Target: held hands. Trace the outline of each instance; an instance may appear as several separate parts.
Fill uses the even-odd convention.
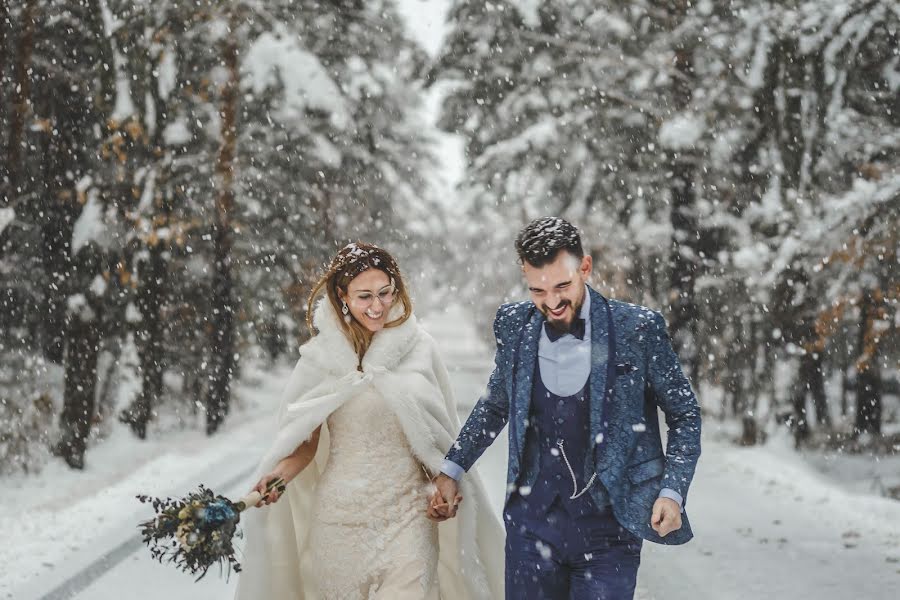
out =
[[[458,482],[445,474],[441,473],[432,481],[435,487],[435,491],[429,500],[428,508],[426,514],[429,519],[436,522],[442,522],[447,520],[456,516],[459,504],[463,498],[459,493],[458,486]]]
[[[669,498],[659,498],[654,503],[651,520],[651,527],[662,537],[681,528],[682,524],[681,509],[677,502]]]

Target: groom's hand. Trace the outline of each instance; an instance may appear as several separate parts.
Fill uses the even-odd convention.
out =
[[[441,521],[455,517],[457,512],[459,503],[462,501],[462,497],[459,493],[458,481],[442,473],[441,473],[433,480],[436,490],[429,504],[429,517]]]
[[[662,537],[681,528],[682,524],[681,509],[677,502],[669,498],[662,497],[656,500],[653,507],[651,522],[651,527]]]
[[[426,514],[429,519],[439,523],[447,520],[456,515],[456,508],[451,509],[451,505],[445,502],[438,491],[436,490],[429,500],[429,505]],[[457,495],[456,499],[457,503],[462,500],[462,496]]]

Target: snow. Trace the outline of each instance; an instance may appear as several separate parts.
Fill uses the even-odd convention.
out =
[[[115,103],[111,118],[115,122],[121,122],[135,113],[135,107],[131,95],[130,83],[125,68],[125,60],[117,48],[114,48],[112,68],[115,74]],[[101,2],[100,7],[105,31],[114,39],[117,31],[124,23],[113,14],[107,2]]]
[[[618,37],[623,39],[632,34],[632,29],[631,25],[617,14],[598,8],[585,21],[585,26],[593,30],[600,32],[607,31]]]
[[[540,16],[538,12],[544,0],[510,0],[510,4],[515,7],[522,19],[525,25],[532,28],[536,28],[541,25]]]
[[[776,435],[763,447],[738,448],[731,441],[732,430],[707,418],[703,455],[686,505],[696,537],[686,546],[668,547],[645,543],[636,596],[637,600],[736,600],[754,597],[789,598],[793,600],[835,600],[853,597],[875,600],[891,598],[900,575],[900,502],[883,499],[846,481],[846,473],[859,473],[864,457],[834,456],[825,461],[831,470],[825,473],[793,450],[788,435]],[[112,569],[101,567],[77,599],[114,600],[126,589],[134,600],[157,598],[213,600],[231,596],[237,580],[227,582],[212,573],[198,585],[174,568],[153,563],[145,547],[136,545],[119,552],[125,540],[134,538],[137,522],[147,517],[148,509],[133,498],[137,493],[180,495],[203,481],[233,497],[245,492],[252,482],[241,483],[263,449],[280,389],[289,374],[289,366],[270,371],[253,368],[237,387],[244,408],[221,435],[209,439],[195,431],[155,432],[147,442],[137,444],[122,428],[91,451],[87,471],[77,474],[53,462],[40,478],[15,477],[4,481],[4,494],[0,502],[0,527],[6,539],[0,549],[0,598],[28,600],[42,596],[104,555],[124,554]],[[462,417],[473,407],[491,369],[491,354],[464,308],[455,305],[423,316],[420,322],[436,339],[447,364]],[[486,481],[492,509],[499,512],[505,493],[506,442],[505,430],[476,465]],[[894,456],[880,467],[884,473],[900,471],[900,457]]]
[[[757,242],[753,245],[737,249],[732,254],[732,261],[735,267],[744,272],[759,274],[765,271],[770,262],[770,253],[768,247],[761,242]]]
[[[14,209],[10,208],[0,208],[0,233],[1,235],[8,225],[15,219],[16,215]]]
[[[89,289],[94,295],[100,296],[104,294],[107,288],[107,282],[102,276],[98,274],[93,279],[90,286],[89,285]]]
[[[138,206],[138,210],[141,214],[145,214],[152,209],[156,193],[156,169],[151,168],[139,171],[139,179],[143,185],[140,201]]]
[[[158,92],[161,98],[165,100],[175,90],[177,83],[177,66],[175,58],[175,49],[168,47],[161,51],[163,53],[159,62],[158,87]]]
[[[672,237],[672,228],[670,223],[649,219],[646,213],[641,210],[634,210],[628,224],[630,231],[640,231],[641,235],[632,241],[641,247],[650,250],[662,247],[668,244]]]
[[[241,67],[243,80],[258,94],[278,81],[284,85],[284,109],[286,114],[299,119],[309,107],[332,114],[332,124],[341,129],[347,124],[349,117],[340,89],[316,56],[301,47],[295,38],[283,37],[268,32],[259,36],[248,49]]]
[[[96,315],[89,305],[86,296],[83,294],[79,293],[71,296],[67,299],[67,310],[69,314],[79,316],[82,321],[86,322],[94,320]]]
[[[886,390],[894,390],[897,373],[896,213],[900,138],[892,95],[900,91],[900,58],[890,44],[900,11],[890,2],[737,3],[723,12],[713,0],[697,0],[678,25],[632,3],[510,1],[398,0],[357,15],[315,2],[320,18],[273,22],[257,2],[238,31],[241,85],[233,248],[242,379],[222,435],[205,438],[193,370],[209,358],[202,300],[214,288],[211,227],[215,163],[222,122],[219,89],[229,73],[196,46],[230,34],[222,14],[173,30],[163,24],[152,2],[142,0],[120,20],[100,2],[113,53],[102,66],[115,84],[115,103],[88,130],[57,139],[72,159],[57,173],[34,146],[19,183],[29,195],[45,174],[74,189],[73,205],[45,201],[37,212],[24,209],[28,194],[1,207],[0,313],[0,453],[2,472],[33,471],[0,480],[7,499],[0,498],[0,597],[36,597],[95,563],[103,568],[79,598],[119,598],[123,588],[151,597],[227,598],[232,585],[211,578],[199,587],[135,549],[108,571],[104,561],[133,536],[142,512],[134,493],[182,493],[201,480],[235,495],[247,490],[243,477],[265,444],[268,420],[284,368],[247,362],[262,341],[295,349],[303,334],[301,294],[336,247],[350,240],[374,241],[396,252],[416,294],[416,308],[441,307],[421,319],[440,341],[464,415],[483,390],[490,367],[490,321],[497,304],[526,297],[512,245],[519,228],[537,216],[561,214],[578,225],[596,264],[594,283],[608,295],[673,312],[681,299],[696,302],[697,328],[680,348],[699,351],[706,448],[687,505],[698,539],[682,548],[646,547],[638,598],[876,598],[895,593],[900,580],[899,503],[886,498],[900,492],[899,399],[885,391],[881,437],[872,434],[830,450],[853,429],[855,389],[839,413],[843,382],[856,376],[864,298],[871,292],[879,303],[871,323]],[[99,409],[84,473],[73,472],[48,455],[62,405],[65,365],[48,362],[45,310],[61,302],[76,319],[104,317],[99,356]],[[141,392],[138,302],[148,244],[153,238],[181,242],[164,254],[165,388],[147,442],[138,442],[114,416]],[[795,328],[840,310],[824,351],[827,397],[836,432],[816,426],[810,448],[798,449],[774,416],[790,411],[803,348]],[[96,151],[105,126],[144,125],[150,144],[157,115],[150,90],[167,99],[163,156],[125,144],[128,161],[119,163]],[[57,219],[68,219],[75,233],[62,241],[75,266],[94,243],[101,247],[100,272],[53,272],[40,241]],[[736,448],[740,411],[721,387],[726,383],[749,391],[753,417],[767,436],[761,447]],[[672,213],[670,158],[687,149],[695,160],[693,205]],[[481,460],[496,511],[504,495],[505,433]],[[686,40],[694,53],[687,108],[681,100],[672,57]],[[800,118],[803,158],[792,174],[786,123]],[[701,268],[679,286],[670,257],[687,257]],[[98,96],[90,77],[72,89],[73,107]],[[154,215],[154,200],[163,182],[176,200],[164,216]],[[794,90],[785,53],[795,46],[805,67]],[[27,138],[41,138],[54,121],[34,113]],[[36,75],[57,59],[36,45]],[[885,447],[884,454],[851,454],[862,442]],[[406,35],[394,28],[394,6],[406,24]],[[141,56],[160,70],[150,79]],[[76,70],[85,55],[70,47]],[[676,217],[697,218],[697,232]],[[335,43],[333,25],[350,32]],[[799,96],[799,114],[785,101]],[[444,53],[450,40],[460,56]]]
[[[166,144],[171,146],[175,146],[188,143],[192,139],[192,135],[188,127],[186,119],[178,118],[169,123],[165,128],[163,132],[163,138]]]
[[[900,577],[900,502],[846,491],[839,484],[816,473],[793,450],[784,438],[762,447],[739,448],[713,434],[704,438],[704,451],[686,506],[696,538],[685,547],[665,547],[646,544],[641,561],[638,600],[709,600],[766,597],[799,600],[823,600],[847,598],[891,599]]]
[[[0,531],[4,531],[4,544],[0,545],[0,598],[23,598],[26,594],[12,593],[18,588],[26,589],[29,581],[46,592],[52,587],[56,573],[81,554],[91,555],[108,549],[95,545],[116,536],[136,534],[138,521],[148,518],[148,508],[135,500],[138,493],[159,496],[180,495],[195,488],[199,482],[215,485],[252,468],[273,425],[278,396],[290,372],[287,367],[263,373],[254,370],[237,385],[237,396],[248,398],[248,406],[227,423],[223,434],[209,439],[201,430],[189,431],[152,432],[147,441],[140,442],[123,426],[115,428],[109,438],[90,450],[84,472],[72,471],[59,460],[47,465],[40,477],[17,476],[6,478],[3,483],[4,492],[0,505]],[[184,581],[183,592],[190,593],[190,578]]]
[[[558,139],[556,120],[545,118],[540,121],[527,127],[519,134],[514,137],[501,141],[487,148],[478,159],[475,164],[475,168],[485,168],[494,160],[520,155],[540,149]]]
[[[452,0],[397,0],[397,10],[407,23],[408,32],[419,45],[432,57],[437,56],[444,41],[447,29],[446,21],[449,11],[452,6]]]
[[[690,113],[685,113],[676,116],[666,121],[660,126],[659,135],[659,141],[662,147],[674,150],[687,150],[695,147],[703,136],[707,125],[701,116]]]
[[[896,93],[900,92],[900,55],[884,67],[882,74],[890,87],[891,93]]]
[[[318,135],[313,137],[313,142],[315,146],[316,153],[316,157],[328,166],[336,168],[340,166],[343,156],[338,147],[333,144],[323,136]]]
[[[102,237],[106,231],[106,227],[103,221],[103,208],[95,190],[87,194],[87,200],[80,215],[75,223],[72,236],[72,243],[71,250],[72,256],[77,255],[78,251],[89,242],[101,242]]]
[[[115,103],[111,119],[115,122],[122,122],[135,113],[136,109],[132,99],[130,82],[124,71],[123,60],[117,51],[115,55],[116,83],[116,88]]]
[[[764,85],[764,76],[769,56],[769,51],[774,40],[773,36],[767,26],[763,25],[758,32],[759,39],[755,45],[753,55],[745,81],[751,89],[758,89]]]

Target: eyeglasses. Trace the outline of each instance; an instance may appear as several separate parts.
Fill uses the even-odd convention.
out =
[[[351,293],[351,301],[358,306],[363,308],[367,308],[373,304],[376,297],[384,307],[392,304],[396,295],[397,291],[395,286],[390,285],[379,290],[377,294],[367,291],[363,291]]]

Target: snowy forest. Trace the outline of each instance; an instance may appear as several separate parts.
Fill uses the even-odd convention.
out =
[[[440,124],[466,138],[467,176],[461,194],[471,215],[464,235],[479,256],[497,256],[521,222],[542,213],[571,215],[584,226],[602,285],[613,296],[664,309],[676,344],[695,381],[717,389],[720,416],[741,420],[740,444],[758,444],[769,418],[789,424],[799,444],[858,441],[861,434],[881,436],[886,418],[897,423],[898,299],[897,255],[900,212],[898,157],[900,94],[897,4],[889,2],[701,2],[603,2],[463,3],[453,14],[453,29],[430,77],[451,82]],[[514,268],[500,286],[493,261],[477,261],[474,279],[494,282],[486,295],[476,289],[473,299],[489,296],[494,306],[517,284]],[[896,398],[886,411],[884,396]],[[883,449],[897,448],[895,437]]]
[[[386,244],[432,284],[473,305],[485,325],[497,305],[523,291],[511,243],[521,225],[544,213],[565,216],[580,224],[595,261],[600,288],[612,296],[663,308],[679,350],[695,381],[717,393],[720,417],[740,419],[742,445],[760,442],[769,419],[789,425],[799,444],[859,442],[890,452],[897,443],[897,400],[900,188],[900,56],[898,50],[900,11],[894,2],[575,2],[459,2],[451,11],[448,35],[434,60],[409,35],[391,2],[56,0],[4,1],[0,7],[2,171],[0,175],[0,350],[2,357],[0,464],[4,472],[37,468],[45,445],[77,464],[90,426],[120,418],[141,439],[162,403],[201,413],[210,435],[228,415],[231,385],[246,347],[260,347],[274,359],[305,338],[305,297],[318,271],[343,241],[360,238]],[[441,166],[422,116],[423,95],[436,85],[442,90],[438,127],[465,140],[465,176],[449,203],[424,183]]]
[[[133,445],[190,430],[214,439],[231,419],[244,419],[234,387],[247,374],[290,363],[306,338],[306,296],[331,257],[347,241],[375,242],[394,253],[411,284],[419,312],[459,305],[489,345],[496,306],[528,297],[512,244],[518,230],[536,216],[559,215],[577,224],[595,264],[593,283],[604,295],[652,307],[665,315],[675,347],[700,397],[706,423],[719,424],[733,447],[763,447],[772,436],[787,435],[796,452],[838,452],[889,461],[900,453],[900,5],[890,0],[751,1],[747,0],[461,0],[440,2],[440,36],[415,18],[435,9],[429,0],[0,0],[0,480],[28,481],[58,462],[89,473],[93,452],[122,430]],[[877,495],[900,501],[900,475],[875,489]]]
[[[213,435],[229,412],[231,383],[240,371],[240,355],[250,345],[274,358],[305,337],[305,299],[317,274],[341,242],[363,237],[413,252],[443,228],[420,190],[425,171],[434,159],[414,111],[426,57],[407,36],[395,12],[369,2],[267,2],[35,1],[2,3],[2,122],[4,155],[2,181],[2,311],[0,333],[3,371],[0,464],[4,471],[35,468],[41,459],[35,448],[49,445],[75,467],[82,463],[83,442],[92,426],[119,418],[142,439],[153,416],[166,402],[204,416],[205,430]]]

